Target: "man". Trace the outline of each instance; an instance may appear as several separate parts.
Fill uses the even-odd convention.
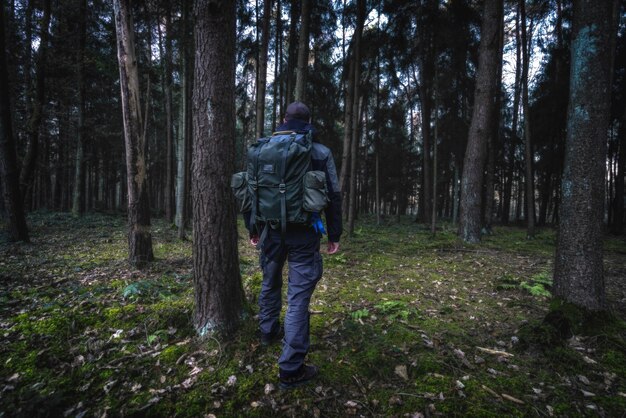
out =
[[[318,367],[303,363],[309,348],[309,303],[316,285],[322,275],[322,259],[320,255],[320,232],[312,225],[288,224],[285,235],[281,237],[281,230],[269,228],[266,238],[260,244],[260,263],[263,273],[263,280],[259,298],[259,326],[262,344],[268,345],[280,338],[283,330],[279,320],[282,304],[281,295],[283,266],[287,260],[289,265],[287,298],[288,308],[285,316],[283,346],[282,353],[279,359],[280,385],[281,389],[289,389],[307,383],[318,374]],[[329,204],[325,210],[328,235],[327,254],[335,254],[339,248],[339,240],[342,232],[341,205],[341,197],[336,169],[331,151],[325,146],[316,141],[314,129],[310,122],[310,112],[307,106],[300,102],[294,102],[287,107],[284,123],[276,128],[276,132],[291,131],[302,133],[312,130],[313,144],[311,152],[311,169],[325,172],[326,176]],[[250,226],[250,213],[245,213],[246,225],[251,232],[250,242],[253,246],[259,244],[258,231]]]

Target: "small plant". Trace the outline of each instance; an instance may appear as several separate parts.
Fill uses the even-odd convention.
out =
[[[529,293],[534,296],[545,297],[551,297],[552,280],[547,272],[542,272],[533,276],[528,281],[522,281],[518,278],[507,275],[500,278],[501,283],[497,285],[497,290],[504,290],[521,289]]]
[[[369,311],[367,308],[363,308],[353,312],[350,314],[353,320],[357,321],[361,319],[366,318],[369,316]]]
[[[173,294],[171,288],[160,283],[144,280],[131,283],[125,287],[122,292],[122,297],[125,299],[131,299],[148,298],[166,300],[172,299]]]
[[[330,265],[335,265],[335,266],[347,264],[347,260],[344,254],[342,253],[341,253],[333,255],[329,256],[328,261]]]
[[[520,287],[535,296],[547,297],[551,297],[551,292],[547,289],[551,289],[552,285],[552,280],[546,272],[542,272],[534,276],[527,282],[525,281],[520,284]]]
[[[374,306],[382,314],[387,315],[388,320],[393,320],[399,318],[403,320],[407,320],[410,313],[406,303],[401,301],[386,301]]]

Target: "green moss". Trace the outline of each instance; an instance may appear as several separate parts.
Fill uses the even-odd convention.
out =
[[[172,345],[167,347],[161,352],[159,356],[162,361],[165,365],[170,365],[175,363],[188,349],[187,347],[181,346]]]

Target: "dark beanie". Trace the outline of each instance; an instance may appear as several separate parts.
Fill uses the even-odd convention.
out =
[[[289,121],[289,120],[296,119],[308,122],[310,119],[310,113],[309,109],[306,105],[301,102],[294,102],[289,104],[286,111],[285,119]]]

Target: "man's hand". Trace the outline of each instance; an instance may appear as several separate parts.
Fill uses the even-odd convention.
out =
[[[259,241],[259,236],[257,235],[253,235],[251,236],[250,237],[249,242],[251,245],[256,247],[258,245]]]
[[[330,255],[337,253],[339,249],[339,242],[333,242],[329,241],[327,247],[327,253]]]

